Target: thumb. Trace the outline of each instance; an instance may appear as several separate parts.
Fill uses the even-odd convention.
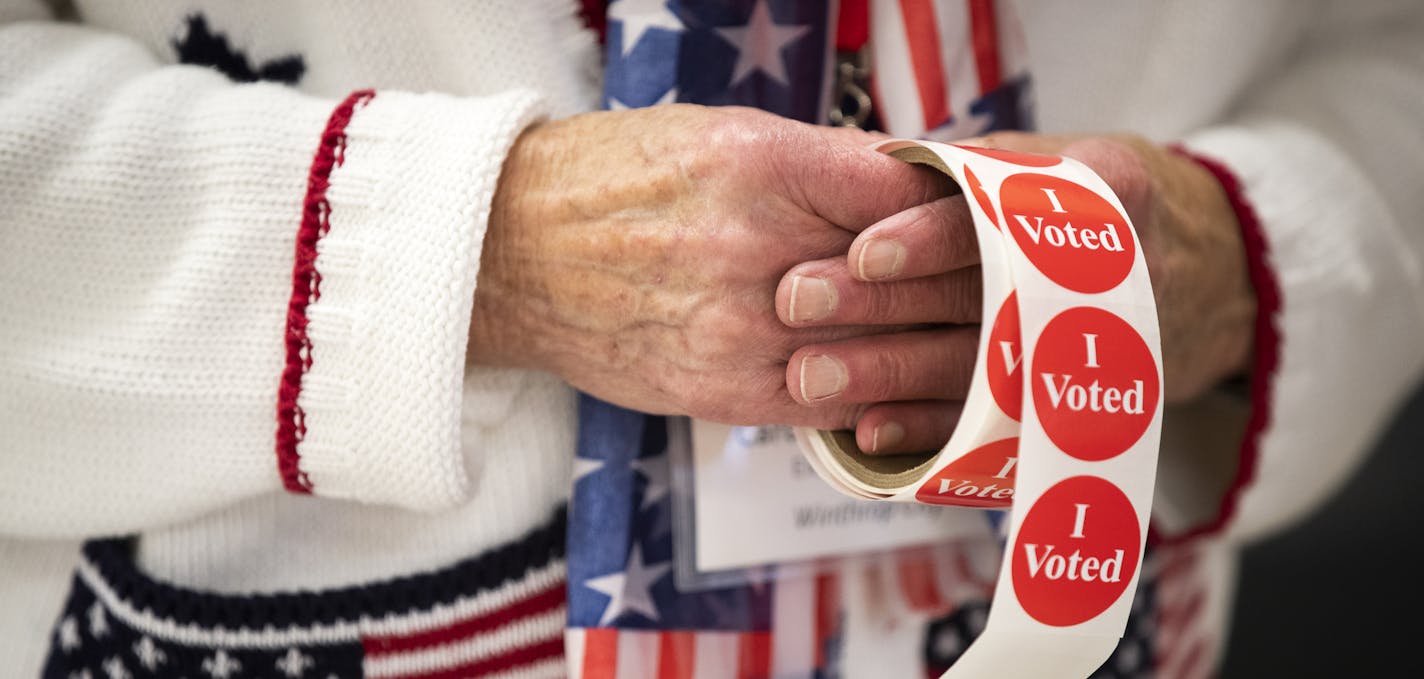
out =
[[[904,162],[869,148],[873,143],[890,137],[849,128],[818,128],[819,141],[791,154],[786,170],[791,178],[791,185],[804,201],[804,207],[823,219],[849,231],[858,232],[889,216],[955,192],[953,181],[933,169]]]

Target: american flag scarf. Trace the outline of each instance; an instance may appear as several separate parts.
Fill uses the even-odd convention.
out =
[[[672,574],[673,540],[669,501],[669,429],[665,418],[643,415],[583,395],[580,401],[580,431],[569,521],[569,624],[567,650],[572,675],[586,679],[636,678],[838,677],[845,632],[841,598],[848,587],[886,588],[910,614],[940,613],[933,638],[956,638],[924,649],[922,668],[946,667],[981,626],[993,573],[962,568],[964,556],[951,549],[921,549],[889,554],[861,573],[831,568],[813,576],[711,590],[680,591]],[[1000,15],[994,1],[800,2],[789,0],[616,0],[607,8],[604,107],[613,110],[677,102],[751,106],[813,124],[852,116],[901,136],[953,138],[1024,125],[1028,80],[1016,19]],[[855,96],[848,86],[865,92],[853,111],[841,111],[842,98]],[[866,60],[879,65],[867,81],[846,81],[858,75]]]

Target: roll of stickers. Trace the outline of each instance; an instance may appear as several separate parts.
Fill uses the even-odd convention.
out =
[[[1111,655],[1124,631],[1140,571],[1153,491],[1161,424],[1161,351],[1155,303],[1141,246],[1120,202],[1103,180],[1076,160],[921,141],[890,140],[877,148],[908,162],[928,165],[951,177],[965,193],[981,252],[985,314],[972,383],[957,427],[945,448],[926,455],[870,456],[856,449],[853,433],[797,429],[798,440],[809,463],[828,484],[853,497],[1010,510],[1006,549],[985,631],[943,677],[1088,677]]]

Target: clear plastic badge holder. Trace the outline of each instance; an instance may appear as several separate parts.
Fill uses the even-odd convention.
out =
[[[983,512],[920,504],[882,503],[846,496],[826,486],[803,454],[793,429],[786,427],[730,427],[673,417],[669,422],[669,450],[675,584],[681,592],[699,591],[813,576],[860,560],[875,558],[893,550],[971,539],[990,539],[998,522]]]

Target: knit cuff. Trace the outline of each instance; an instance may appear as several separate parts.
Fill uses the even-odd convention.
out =
[[[1178,542],[1218,533],[1236,514],[1241,495],[1254,482],[1262,434],[1270,423],[1272,396],[1279,360],[1280,339],[1278,325],[1281,297],[1276,273],[1272,266],[1269,245],[1256,209],[1247,196],[1240,179],[1231,168],[1218,160],[1194,152],[1179,144],[1173,144],[1170,150],[1202,167],[1217,180],[1234,214],[1242,239],[1247,272],[1257,303],[1253,334],[1253,358],[1247,381],[1250,406],[1230,478],[1213,511],[1193,526],[1168,536],[1169,541]]]
[[[1251,278],[1259,300],[1254,367],[1250,383],[1251,406],[1234,476],[1216,516],[1186,536],[1225,529],[1246,540],[1282,528],[1322,504],[1351,475],[1418,370],[1421,357],[1412,339],[1424,331],[1420,267],[1399,238],[1398,226],[1371,185],[1345,154],[1307,129],[1285,123],[1263,122],[1206,130],[1187,139],[1184,145],[1221,180],[1241,219]],[[1205,458],[1213,451],[1194,451]]]
[[[469,483],[460,450],[461,395],[470,318],[483,236],[501,164],[516,136],[538,114],[535,96],[523,91],[475,99],[384,91],[354,93],[334,112],[314,161],[297,252],[287,338],[287,365],[279,407],[278,463],[288,490],[429,510],[451,507],[465,497]]]

